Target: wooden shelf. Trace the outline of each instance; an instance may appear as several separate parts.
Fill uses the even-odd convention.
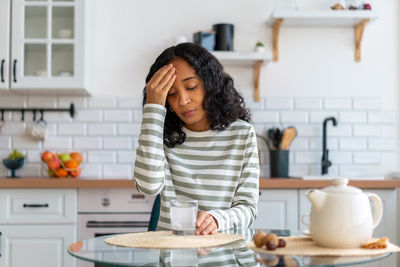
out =
[[[273,61],[278,61],[278,43],[279,31],[281,26],[296,27],[354,27],[355,33],[355,61],[357,62],[361,61],[361,42],[364,29],[367,23],[378,18],[377,14],[374,11],[362,10],[287,10],[274,10],[268,22],[268,24],[273,26]]]
[[[221,63],[231,66],[248,66],[253,67],[254,73],[254,95],[253,97],[255,102],[260,102],[260,94],[259,81],[261,69],[262,65],[272,60],[272,52],[254,52],[246,53],[226,51],[212,51],[213,55],[218,58]]]

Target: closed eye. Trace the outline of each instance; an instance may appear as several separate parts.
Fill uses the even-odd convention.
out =
[[[197,86],[196,84],[196,86],[189,88],[186,89],[188,90],[194,90]]]

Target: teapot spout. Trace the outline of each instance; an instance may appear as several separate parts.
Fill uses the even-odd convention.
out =
[[[324,206],[326,198],[326,193],[321,191],[322,190],[315,189],[317,190],[311,190],[311,191],[307,193],[307,197],[311,203],[313,207],[314,208],[318,211]]]

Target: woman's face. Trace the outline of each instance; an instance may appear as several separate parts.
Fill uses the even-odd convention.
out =
[[[171,61],[171,62],[175,68],[175,72],[176,78],[171,88],[168,93],[167,101],[170,106],[177,115],[183,122],[185,127],[193,131],[205,131],[211,129],[207,118],[207,114],[202,105],[205,96],[205,92],[202,79],[197,74],[194,68],[189,65],[185,60],[178,58]]]

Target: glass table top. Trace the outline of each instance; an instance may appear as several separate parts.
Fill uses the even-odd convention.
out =
[[[208,248],[186,249],[146,249],[119,247],[106,244],[103,240],[111,236],[102,236],[77,242],[70,245],[68,249],[68,253],[80,260],[102,264],[102,266],[338,266],[353,265],[380,260],[385,258],[391,255],[391,253],[375,256],[359,256],[355,257],[327,256],[282,256],[257,253],[245,246],[245,241],[251,241],[256,229],[249,229],[247,230],[234,230],[226,231],[226,233],[234,233],[244,235],[244,240],[238,241],[222,246]],[[275,230],[261,229],[262,231],[275,233],[279,236],[300,236],[301,232],[290,230]]]

